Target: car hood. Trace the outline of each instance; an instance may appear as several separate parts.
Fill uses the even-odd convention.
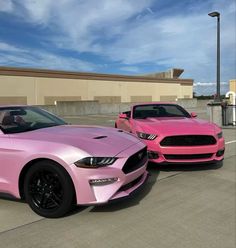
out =
[[[156,134],[160,133],[170,135],[175,135],[196,134],[203,134],[214,135],[216,131],[216,125],[207,121],[195,118],[175,117],[170,118],[164,117],[162,118],[150,118],[138,120],[135,120],[135,127],[136,131],[140,131],[148,133]]]
[[[75,147],[86,152],[91,155],[96,156],[114,156],[132,146],[140,142],[136,137],[130,134],[114,128],[99,127],[91,126],[64,125],[62,126],[50,127],[22,133],[14,134],[15,138],[19,139],[39,141],[46,142],[58,143],[67,145]]]

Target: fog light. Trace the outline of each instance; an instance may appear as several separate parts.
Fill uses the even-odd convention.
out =
[[[158,159],[159,157],[158,153],[154,151],[148,151],[148,158],[151,159]]]
[[[99,179],[95,179],[89,180],[90,185],[97,186],[106,185],[111,184],[119,180],[118,179],[116,176],[115,178],[111,178]]]
[[[220,157],[224,155],[224,153],[225,149],[221,149],[223,150],[219,150],[216,154],[217,157]]]

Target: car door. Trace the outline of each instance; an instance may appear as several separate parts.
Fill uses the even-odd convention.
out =
[[[9,135],[2,133],[1,129],[0,132],[0,192],[10,193],[11,181],[11,173],[13,169],[11,166],[12,162],[12,141],[9,136]]]
[[[131,129],[130,120],[122,119],[120,123],[120,128],[125,131],[130,132],[131,132]]]
[[[119,128],[125,131],[130,132],[131,132],[131,111],[126,111],[128,112],[122,112],[127,115],[127,118],[119,118],[119,124],[118,128]]]

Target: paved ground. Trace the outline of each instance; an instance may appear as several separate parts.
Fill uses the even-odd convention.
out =
[[[149,164],[150,178],[144,189],[135,198],[129,199],[118,204],[98,207],[79,208],[68,216],[60,219],[45,219],[34,214],[25,203],[0,199],[0,247],[20,247],[24,248],[31,247],[63,247],[90,248],[94,247],[111,248],[129,248],[150,247],[171,248],[236,248],[236,241],[235,237],[236,225],[236,142],[226,144],[226,154],[223,167],[219,168],[206,166],[196,167],[159,167]],[[114,116],[92,116],[77,118],[67,118],[69,122],[83,124],[87,123],[113,126]],[[224,134],[227,142],[236,141],[236,129],[224,129]]]

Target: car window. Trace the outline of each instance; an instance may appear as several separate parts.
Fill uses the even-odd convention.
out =
[[[26,109],[26,115],[21,116],[24,121],[29,122],[35,121],[36,122],[51,123],[53,123],[53,120],[41,114],[34,111],[28,109],[27,111]]]
[[[5,133],[16,133],[30,131],[42,128],[50,127],[60,125],[65,125],[66,123],[61,119],[47,112],[35,107],[7,107],[5,108],[0,108],[0,126],[1,130]]]
[[[135,106],[133,110],[133,118],[136,119],[142,119],[152,117],[187,117],[189,118],[190,116],[188,112],[178,105],[172,104],[152,104],[148,105],[143,105]]]
[[[126,111],[122,113],[125,114],[126,114],[129,119],[131,116],[131,111]]]

